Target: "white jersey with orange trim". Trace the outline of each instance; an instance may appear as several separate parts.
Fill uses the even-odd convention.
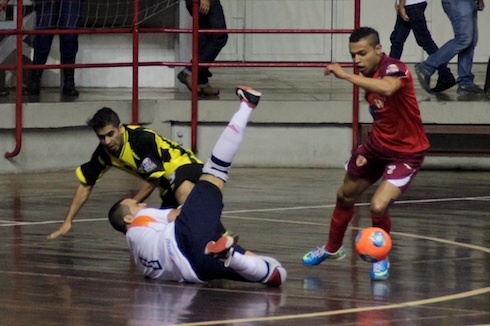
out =
[[[130,225],[126,234],[127,243],[137,266],[142,271],[143,275],[152,279],[183,282],[204,283],[195,273],[190,263],[178,248],[175,235],[175,222],[168,222],[168,215],[171,209],[164,209],[146,208],[138,212],[135,219]]]

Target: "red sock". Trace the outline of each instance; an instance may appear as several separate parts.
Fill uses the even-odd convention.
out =
[[[382,229],[388,233],[389,235],[391,228],[391,218],[389,213],[385,212],[384,214],[377,216],[373,215],[373,213],[371,213],[372,225],[374,227],[378,227]]]
[[[348,225],[354,214],[354,206],[348,207],[342,207],[337,203],[335,207],[334,211],[331,217],[329,239],[326,245],[326,250],[332,253],[336,252],[342,245],[343,239]]]

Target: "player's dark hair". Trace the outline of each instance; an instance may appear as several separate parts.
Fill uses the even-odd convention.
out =
[[[108,216],[110,222],[114,229],[121,232],[125,234],[127,231],[127,224],[124,220],[124,216],[125,216],[131,213],[128,206],[120,204],[125,199],[121,199],[113,205],[109,211]]]
[[[377,46],[380,42],[379,35],[377,31],[372,28],[368,27],[361,27],[358,29],[354,30],[354,32],[350,35],[349,40],[350,43],[354,43],[358,42],[363,39],[368,39],[370,43],[373,47]]]
[[[111,125],[115,127],[119,127],[120,121],[119,116],[112,109],[107,107],[102,107],[104,108],[99,109],[91,119],[87,120],[87,125],[95,131],[103,128],[107,126],[107,125]]]

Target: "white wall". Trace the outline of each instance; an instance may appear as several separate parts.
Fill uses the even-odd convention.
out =
[[[77,55],[77,63],[99,63],[132,62],[132,36],[128,34],[97,34],[88,35],[82,34],[79,38],[79,51]],[[132,67],[122,68],[88,68],[76,70],[76,86],[81,87],[132,87]],[[140,34],[140,41],[139,62],[163,61],[174,62],[174,36],[169,34]],[[140,87],[174,87],[173,69],[161,66],[154,67],[140,67],[139,82]],[[60,85],[60,77],[59,70],[46,70],[43,76],[42,84],[46,87],[53,87]],[[49,58],[48,64],[59,64],[59,38],[55,36]]]

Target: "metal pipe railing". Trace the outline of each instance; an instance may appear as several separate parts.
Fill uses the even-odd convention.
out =
[[[16,68],[16,94],[15,127],[15,131],[16,145],[13,151],[5,153],[5,158],[12,158],[16,156],[20,153],[22,142],[22,128],[23,124],[22,105],[22,101],[23,69],[22,46],[23,39],[22,38],[22,33],[20,33],[22,26],[22,19],[17,19],[17,23],[16,26],[17,30],[16,37],[16,45],[17,49],[16,54],[16,59],[17,63]],[[22,0],[19,0],[20,4],[17,7],[17,17],[23,17],[23,11]]]
[[[23,30],[23,0],[17,0],[17,18],[16,31],[0,30],[0,35],[16,35],[16,65],[0,65],[0,69],[7,70],[16,70],[16,117],[15,128],[16,148],[11,152],[4,153],[6,158],[16,157],[20,151],[22,142],[22,99],[23,71],[31,69],[95,68],[124,67],[132,67],[132,123],[137,124],[139,120],[138,100],[139,96],[139,66],[187,66],[188,62],[169,62],[163,61],[139,62],[139,33],[192,33],[192,74],[197,77],[197,72],[200,67],[273,67],[277,68],[286,67],[323,67],[329,62],[224,62],[200,63],[198,59],[198,39],[199,33],[223,33],[223,30],[215,29],[200,30],[198,25],[199,13],[199,0],[193,0],[192,29],[160,28],[139,28],[139,19],[138,15],[139,7],[138,1],[133,1],[133,28],[106,28],[67,30]],[[24,65],[22,58],[22,41],[23,35],[51,34],[71,34],[75,32],[81,34],[95,34],[128,33],[132,34],[132,62],[126,62],[78,64],[46,64],[42,65],[28,64]],[[350,34],[354,29],[226,29],[226,33],[264,34]],[[191,149],[197,152],[198,100],[198,78],[192,78],[191,117]],[[352,124],[353,136],[352,148],[357,147],[359,135],[359,88],[354,85],[353,96],[353,119]],[[360,26],[360,0],[355,0],[354,30]],[[352,62],[340,62],[343,67],[353,67]],[[358,72],[354,66],[354,72]]]

